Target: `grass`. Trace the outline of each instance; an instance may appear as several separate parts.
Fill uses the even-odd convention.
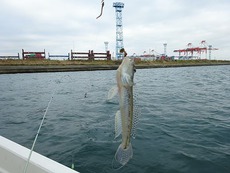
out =
[[[116,61],[98,60],[93,61],[91,60],[44,60],[34,60],[36,59],[28,60],[13,60],[7,59],[9,60],[0,60],[0,66],[60,66],[79,65],[118,65],[122,62],[120,61]],[[136,65],[153,66],[157,66],[184,65],[188,65],[217,64],[230,64],[230,61],[216,60],[183,60],[165,61],[161,60],[153,61],[144,61],[136,60]]]
[[[57,65],[61,66],[72,65],[113,65],[120,64],[120,62],[116,61],[107,61],[101,60],[101,61],[77,60],[71,60],[73,61],[67,60],[34,60],[36,59],[28,60],[13,60],[7,59],[9,60],[0,60],[0,66],[46,66]]]

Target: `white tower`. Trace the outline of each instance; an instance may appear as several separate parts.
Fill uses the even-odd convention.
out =
[[[167,54],[167,43],[162,44],[164,45],[164,56],[168,55]]]
[[[120,49],[124,48],[123,43],[123,34],[122,17],[122,8],[124,8],[124,3],[120,2],[115,2],[114,4],[113,2],[113,7],[115,7],[116,17],[116,58],[118,59],[122,59],[124,54],[120,53]]]
[[[109,51],[108,50],[108,46],[109,42],[107,41],[104,42],[105,46],[105,52]]]

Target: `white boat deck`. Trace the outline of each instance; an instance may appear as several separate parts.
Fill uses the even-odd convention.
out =
[[[28,156],[29,156],[30,150],[8,139],[1,136],[0,137],[0,173],[24,173],[24,168],[26,164]],[[33,152],[29,163],[28,168],[26,173],[78,173],[78,172],[63,165],[40,154]]]

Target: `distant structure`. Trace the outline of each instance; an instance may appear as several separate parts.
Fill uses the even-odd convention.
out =
[[[105,46],[105,52],[109,51],[108,50],[108,46],[109,42],[107,41],[104,42]]]
[[[209,60],[211,60],[211,51],[214,50],[219,50],[217,48],[213,48],[212,45],[210,45],[208,46],[209,54]]]
[[[60,58],[64,60],[65,59],[71,60],[70,59],[70,53],[66,54],[68,55],[62,54],[52,54],[48,53],[48,59],[52,59],[50,58],[56,59],[60,59]]]
[[[116,19],[116,59],[122,59],[124,54],[120,53],[120,49],[124,47],[123,44],[123,34],[122,17],[122,8],[124,8],[124,3],[120,2],[115,2],[114,4],[113,2],[113,7],[115,7]]]
[[[71,49],[71,55],[70,53],[71,59],[72,60],[84,60],[82,59],[89,60],[94,60],[98,59],[96,60],[100,59],[105,60],[105,59],[107,60],[111,60],[111,56],[110,51],[108,51],[104,53],[105,52],[101,53],[96,53],[92,50],[90,50],[87,52],[73,52]]]
[[[23,60],[28,59],[38,59],[43,60],[41,59],[46,59],[46,57],[45,48],[43,52],[39,52],[29,51],[24,51],[24,49],[22,49],[22,56]]]
[[[179,59],[192,59],[196,58],[201,59],[202,57],[202,53],[206,54],[205,55],[205,59],[207,59],[207,51],[209,51],[209,58],[211,61],[211,51],[214,50],[218,50],[217,48],[213,48],[212,45],[207,46],[207,44],[205,40],[202,40],[199,47],[194,47],[191,42],[187,44],[187,48],[185,49],[178,49],[173,51],[175,52],[179,52]],[[194,53],[198,54],[196,55],[198,56],[194,56]],[[183,53],[184,55],[184,56],[180,54]]]
[[[0,55],[0,59],[20,59],[20,57],[19,52],[16,56],[14,55],[7,55],[3,56],[5,55],[1,56]]]
[[[167,54],[167,43],[162,44],[164,45],[164,56],[168,55]]]

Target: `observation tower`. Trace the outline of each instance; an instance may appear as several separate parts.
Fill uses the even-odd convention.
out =
[[[123,34],[122,17],[122,8],[124,8],[124,3],[120,2],[114,2],[113,5],[114,8],[115,6],[116,20],[116,59],[122,59],[124,54],[120,53],[120,49],[124,47],[123,44]]]

